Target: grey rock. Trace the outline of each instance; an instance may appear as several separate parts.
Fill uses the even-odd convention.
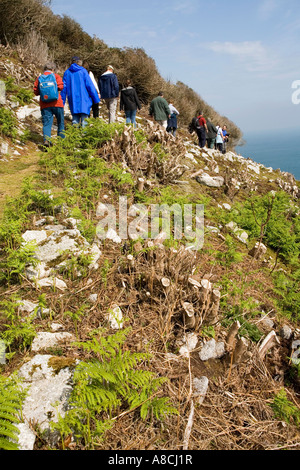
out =
[[[89,297],[89,301],[94,304],[97,302],[98,296],[97,294],[91,294]]]
[[[50,278],[44,278],[37,281],[37,286],[41,288],[44,287],[52,287],[55,289],[63,290],[67,289],[67,284],[62,280],[56,277],[52,277]]]
[[[19,423],[15,426],[19,429],[18,442],[18,449],[23,451],[24,450],[33,450],[35,442],[36,436],[30,428],[28,424],[26,423]]]
[[[292,349],[291,360],[293,364],[298,366],[300,363],[300,340],[294,340],[292,344]]]
[[[71,334],[66,332],[58,332],[54,333],[48,332],[39,332],[33,341],[31,348],[33,351],[37,352],[48,348],[70,343],[71,341],[75,341],[75,337]]]
[[[280,335],[283,339],[288,340],[290,340],[292,336],[293,332],[291,328],[287,325],[283,325],[283,326],[280,331]]]
[[[203,377],[193,379],[193,387],[194,391],[193,394],[199,404],[203,403],[204,400],[208,389],[209,381],[207,377],[203,376]]]
[[[223,186],[225,181],[223,177],[219,176],[212,177],[206,173],[203,173],[203,174],[196,177],[196,180],[201,184],[211,187],[219,188]]]
[[[212,339],[206,343],[203,347],[199,353],[199,356],[202,361],[206,361],[210,359],[217,359],[222,357],[225,353],[225,346],[224,342],[220,342],[218,343],[214,340],[216,339]]]
[[[19,369],[18,374],[23,380],[22,385],[24,388],[28,388],[28,392],[22,407],[22,416],[25,423],[32,421],[38,425],[40,431],[45,432],[45,437],[50,441],[51,445],[55,445],[59,438],[59,434],[51,432],[50,425],[51,421],[57,422],[59,414],[63,417],[66,411],[70,394],[72,390],[73,367],[65,367],[56,372],[52,367],[50,361],[53,356],[49,355],[37,355],[32,359],[26,363]],[[21,426],[20,431],[19,440],[23,445],[33,447],[33,436],[29,435],[27,426]]]

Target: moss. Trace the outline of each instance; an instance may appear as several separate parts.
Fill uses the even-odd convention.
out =
[[[59,374],[60,371],[65,368],[75,367],[77,361],[73,358],[67,357],[51,357],[48,362],[48,366],[51,367],[54,371],[55,375]]]

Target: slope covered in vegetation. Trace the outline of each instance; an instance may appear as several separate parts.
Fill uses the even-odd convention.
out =
[[[248,450],[299,449],[300,273],[299,184],[292,175],[263,166],[229,151],[226,155],[196,146],[196,137],[180,129],[176,140],[154,124],[145,113],[139,118],[137,131],[125,126],[123,116],[119,114],[117,124],[107,124],[107,113],[101,108],[100,120],[91,119],[85,131],[73,128],[67,120],[67,139],[59,140],[45,153],[37,152],[41,129],[37,103],[31,95],[32,78],[38,71],[33,65],[25,69],[13,47],[1,47],[1,78],[6,84],[6,103],[1,108],[1,143],[7,151],[1,161],[1,183],[14,176],[10,169],[14,164],[18,175],[27,159],[33,158],[38,166],[4,205],[0,227],[0,346],[1,382],[0,419],[0,447],[5,448],[49,449],[178,450]],[[164,205],[176,212],[177,218],[153,217],[161,231],[159,236],[151,237],[151,207]],[[191,248],[197,237],[196,209],[204,204],[204,244],[196,250]],[[117,208],[115,228],[104,239],[100,224],[109,207]],[[190,207],[194,209],[191,224],[178,224]],[[119,207],[126,202],[128,232],[121,232],[125,218]]]
[[[187,127],[194,116],[201,110],[215,122],[220,122],[228,127],[233,145],[238,143],[242,136],[241,130],[227,116],[221,116],[193,90],[181,81],[174,84],[164,79],[160,74],[153,59],[141,48],[111,48],[101,39],[88,35],[76,21],[66,15],[60,16],[52,13],[50,0],[0,0],[0,44],[13,46],[25,69],[29,63],[42,67],[50,59],[55,61],[61,73],[69,66],[71,58],[75,55],[79,55],[82,59],[87,60],[93,72],[97,78],[105,71],[108,64],[114,65],[120,84],[125,84],[126,80],[130,79],[137,92],[142,103],[147,107],[152,98],[156,96],[160,90],[164,90],[166,100],[172,100],[180,111],[180,127]]]

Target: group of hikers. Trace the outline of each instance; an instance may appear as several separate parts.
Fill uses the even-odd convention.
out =
[[[105,102],[109,115],[108,119],[109,123],[115,123],[118,101],[120,97],[120,110],[125,112],[126,124],[132,124],[137,127],[136,118],[137,110],[142,108],[136,90],[128,78],[123,88],[120,88],[117,76],[112,65],[108,65],[106,70],[97,81],[87,61],[82,61],[79,57],[73,56],[70,67],[64,73],[63,77],[57,74],[55,64],[50,62],[45,64],[43,74],[36,78],[34,85],[34,92],[36,96],[40,96],[40,105],[42,118],[44,147],[51,147],[51,133],[54,117],[57,121],[57,133],[59,137],[65,138],[64,115],[64,108],[67,99],[72,117],[72,124],[85,127],[91,114],[95,118],[99,118],[99,104],[101,100]],[[200,147],[216,148],[225,154],[228,137],[226,127],[214,126],[210,119],[205,119],[201,112],[192,122],[189,127],[191,133],[195,131],[198,137]],[[177,118],[179,112],[172,103],[168,103],[164,97],[163,92],[159,92],[158,96],[151,101],[149,109],[149,115],[175,137],[177,129]]]

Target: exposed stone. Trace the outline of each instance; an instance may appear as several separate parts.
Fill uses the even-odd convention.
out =
[[[112,329],[121,329],[123,328],[123,324],[122,319],[123,321],[123,315],[121,310],[119,306],[115,305],[109,310],[108,316],[107,318],[109,322]]]
[[[194,390],[193,394],[196,399],[198,404],[202,404],[205,398],[208,389],[209,381],[207,377],[203,376],[202,377],[193,379],[193,386]]]
[[[225,181],[223,177],[219,176],[212,177],[206,173],[203,173],[203,174],[196,177],[196,180],[201,184],[211,187],[219,188],[223,186]]]
[[[89,298],[88,298],[91,303],[95,304],[97,302],[98,296],[97,294],[90,294]]]
[[[24,120],[28,117],[31,116],[36,119],[40,119],[41,118],[41,114],[40,107],[36,105],[32,104],[33,105],[27,105],[23,107],[20,108],[17,112],[17,119],[20,120]]]
[[[57,346],[70,343],[71,341],[75,341],[75,337],[71,334],[66,332],[58,332],[54,333],[48,332],[38,332],[32,344],[31,349],[36,352]]]
[[[193,333],[187,333],[182,339],[177,342],[178,346],[180,346],[179,352],[179,356],[180,355],[184,357],[188,357],[190,353],[191,352],[195,349],[198,343],[198,338],[197,334],[192,332]]]
[[[37,244],[41,243],[42,242],[47,239],[47,232],[44,230],[27,230],[22,236],[23,240],[27,243],[34,242]]]
[[[288,340],[290,340],[292,336],[293,332],[291,328],[287,325],[283,325],[283,326],[280,331],[280,335],[283,339]]]
[[[18,448],[20,451],[29,450],[33,450],[36,438],[36,436],[34,432],[30,429],[29,425],[25,422],[24,423],[20,423],[16,424],[16,426],[19,430],[18,439]]]
[[[63,290],[67,289],[67,284],[62,280],[56,277],[52,278],[44,278],[37,281],[37,286],[41,288],[44,287],[52,287],[55,289]]]
[[[265,255],[267,251],[267,247],[262,243],[257,242],[253,248],[249,251],[249,255],[257,259],[258,259]]]
[[[206,361],[210,359],[217,359],[222,357],[225,353],[225,346],[224,342],[216,342],[215,339],[212,339],[209,341],[204,345],[199,353],[199,356],[202,361]]]
[[[292,349],[291,360],[294,365],[298,366],[300,363],[300,340],[294,340],[292,344]]]
[[[59,439],[59,435],[50,431],[50,421],[56,422],[59,415],[64,416],[68,404],[68,400],[72,389],[73,368],[76,364],[74,360],[68,361],[68,366],[64,366],[62,359],[48,355],[37,355],[32,359],[26,363],[19,369],[18,375],[23,379],[22,386],[29,389],[22,407],[22,416],[25,423],[32,422],[38,425],[40,431],[45,432],[43,437],[48,438],[51,445],[55,445]],[[20,426],[19,442],[27,448],[32,449],[34,444],[33,437],[29,432],[27,426]],[[58,369],[54,369],[51,365],[51,359],[62,360],[62,368]]]

